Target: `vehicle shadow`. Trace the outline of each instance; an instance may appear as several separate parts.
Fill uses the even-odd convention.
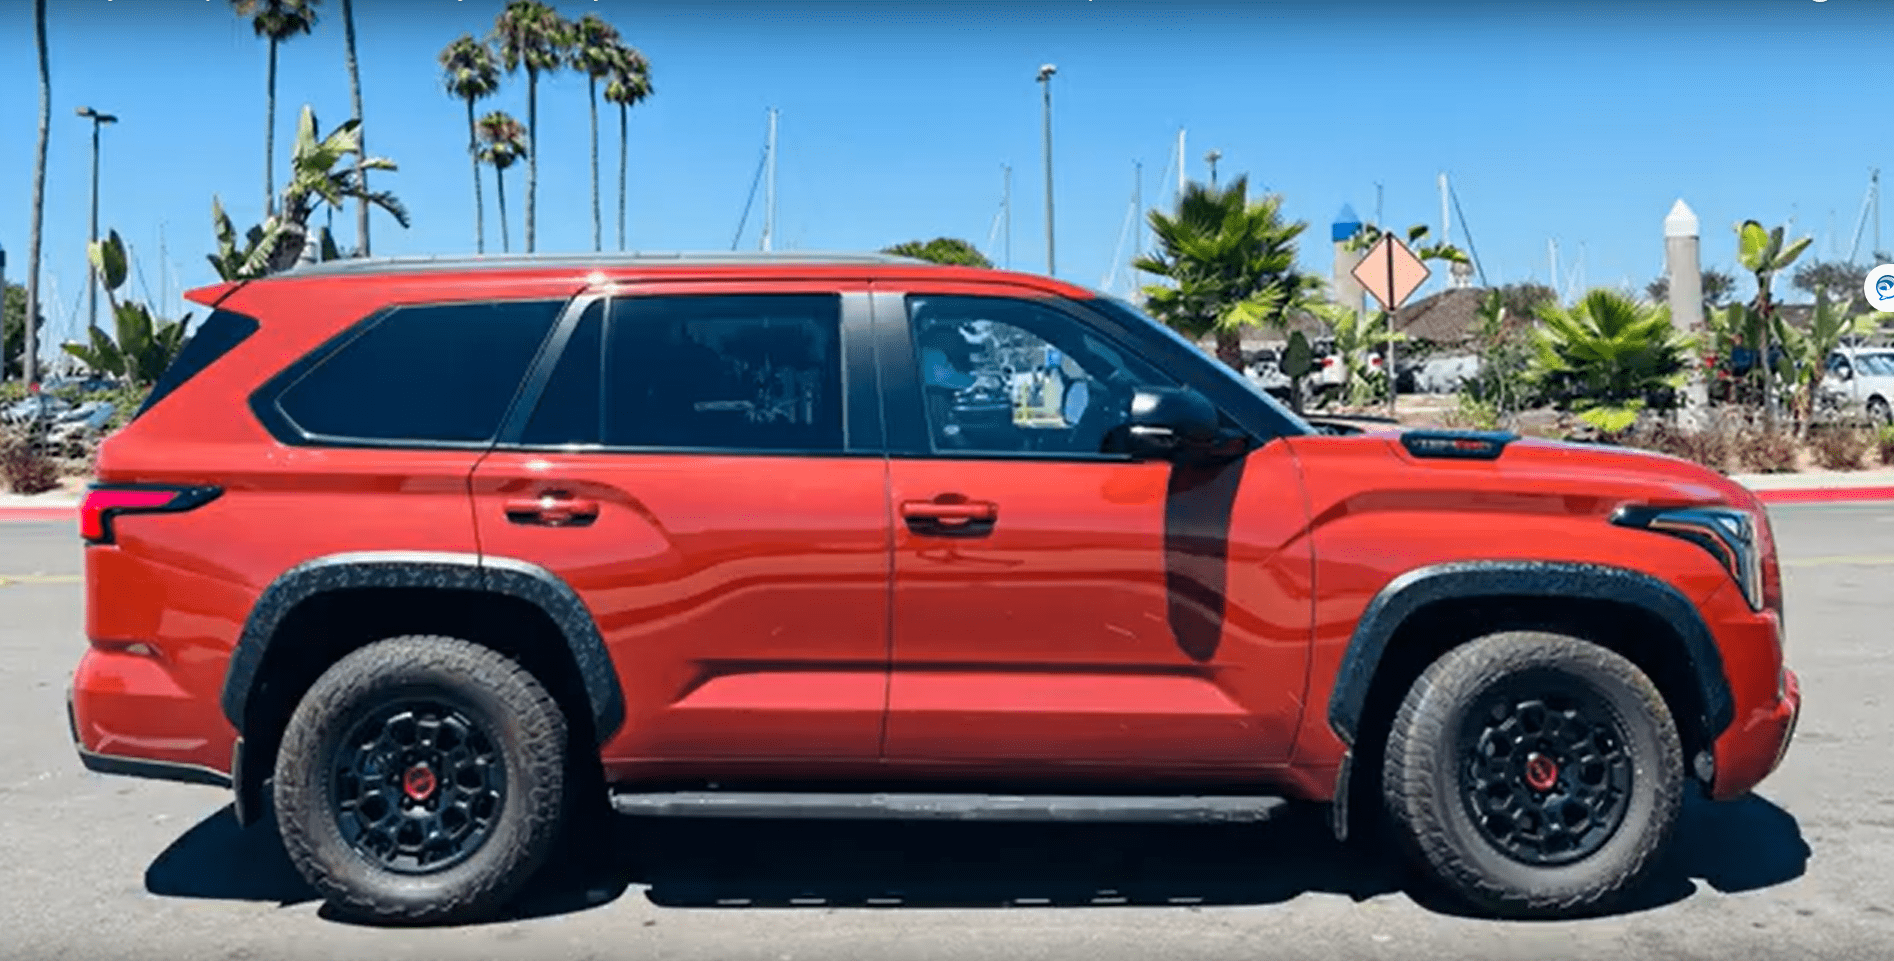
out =
[[[1306,893],[1340,894],[1357,901],[1403,892],[1429,911],[1460,915],[1463,910],[1408,882],[1393,856],[1368,844],[1335,842],[1327,827],[1325,808],[1299,807],[1264,825],[1127,825],[768,820],[609,819],[609,844],[595,837],[569,847],[504,921],[567,914],[613,902],[637,884],[653,904],[668,907],[836,907],[955,908],[1016,906],[1197,905],[1265,905],[1286,902]],[[1727,803],[1688,800],[1672,854],[1647,889],[1620,911],[1650,910],[1688,898],[1701,883],[1725,894],[1771,887],[1802,876],[1811,853],[1792,815],[1755,795]],[[240,829],[227,807],[193,827],[156,858],[146,871],[146,890],[158,896],[298,904],[316,897],[290,866],[271,820]]]

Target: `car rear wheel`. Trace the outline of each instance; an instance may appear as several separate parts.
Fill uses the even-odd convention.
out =
[[[1578,638],[1543,632],[1505,632],[1481,638],[1448,652],[1421,674],[1399,708],[1388,739],[1382,785],[1386,810],[1420,866],[1447,892],[1484,913],[1516,917],[1566,916],[1603,910],[1635,888],[1653,867],[1678,818],[1684,777],[1681,747],[1674,720],[1650,678],[1624,657]]]
[[[1884,397],[1876,396],[1869,399],[1866,405],[1866,410],[1871,421],[1877,425],[1885,426],[1894,423],[1894,410],[1890,409],[1889,403]]]
[[[286,850],[297,869],[335,909],[352,917],[379,922],[438,923],[478,919],[500,910],[545,861],[557,842],[565,805],[567,723],[553,698],[526,669],[490,649],[452,638],[408,636],[377,642],[345,656],[318,679],[294,711],[279,750],[274,778],[274,802]]]

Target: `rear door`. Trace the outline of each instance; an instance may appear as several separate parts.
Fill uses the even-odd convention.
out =
[[[887,403],[895,554],[892,662],[886,756],[895,765],[952,767],[1032,780],[1091,771],[1143,777],[1164,770],[1223,773],[1285,761],[1300,717],[1310,623],[1305,508],[1293,460],[1280,443],[1216,470],[1194,471],[1114,453],[1110,442],[1137,388],[1178,387],[1181,378],[1144,360],[1101,317],[1058,298],[990,287],[878,284],[874,309]],[[958,374],[936,369],[957,355]]]
[[[571,585],[595,616],[626,693],[627,721],[605,750],[606,765],[619,777],[696,761],[774,763],[872,764],[877,759],[885,700],[889,563],[885,460],[868,356],[860,354],[867,321],[866,294],[834,283],[697,283],[640,284],[581,298],[553,336],[553,361],[531,379],[499,445],[474,472],[474,505],[483,554],[537,563]]]

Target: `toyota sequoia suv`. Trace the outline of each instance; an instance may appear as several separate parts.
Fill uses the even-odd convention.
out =
[[[1796,676],[1783,666],[1782,587],[1769,520],[1754,495],[1723,476],[1675,458],[1487,433],[1315,426],[1130,304],[1044,277],[875,256],[780,255],[337,261],[190,293],[211,311],[132,422],[105,442],[82,510],[89,645],[75,671],[67,713],[80,758],[90,770],[229,786],[240,822],[274,816],[293,864],[338,911],[375,921],[460,922],[504,909],[593,810],[646,815],[1261,821],[1293,801],[1330,803],[1335,834],[1394,839],[1429,882],[1491,915],[1546,916],[1600,910],[1636,886],[1662,852],[1689,787],[1721,800],[1746,793],[1781,762],[1801,705]]]

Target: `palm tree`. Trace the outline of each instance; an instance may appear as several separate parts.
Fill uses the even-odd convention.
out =
[[[590,111],[590,144],[593,242],[595,251],[602,250],[602,244],[598,136],[598,81],[602,78],[611,78],[617,71],[622,48],[618,31],[595,14],[587,14],[578,21],[572,33],[572,43],[568,55],[568,66],[586,76]]]
[[[622,252],[626,246],[626,205],[628,150],[628,110],[654,93],[650,80],[648,60],[638,51],[630,46],[620,46],[615,64],[615,69],[604,91],[604,99],[618,107],[620,134],[620,158],[618,178],[617,245]]]
[[[353,0],[340,0],[345,42],[345,61],[350,80],[353,117],[357,122],[358,158],[366,155],[365,137],[359,124],[364,118],[353,12]],[[364,197],[357,199],[358,256],[370,256],[369,200]],[[366,168],[357,167],[357,178],[365,192],[368,186]]]
[[[273,170],[274,128],[278,50],[281,43],[299,34],[311,34],[317,19],[315,8],[321,0],[229,0],[238,16],[250,17],[255,35],[268,40],[268,66],[266,86],[266,125],[264,179],[264,214],[266,218],[275,214]]]
[[[1758,291],[1752,307],[1758,320],[1759,335],[1754,371],[1762,385],[1765,421],[1773,430],[1776,411],[1776,400],[1773,382],[1775,373],[1770,342],[1770,323],[1775,316],[1772,288],[1774,276],[1789,266],[1808,248],[1813,238],[1805,237],[1785,244],[1785,231],[1781,225],[1770,231],[1754,220],[1748,220],[1737,227],[1739,243],[1738,258],[1743,267],[1754,275]]]
[[[504,171],[524,156],[530,156],[529,133],[516,119],[502,111],[492,111],[478,121],[479,136],[484,145],[480,149],[479,159],[495,167],[497,200],[504,251],[511,252],[504,198]]]
[[[481,161],[475,114],[476,101],[492,95],[499,89],[500,74],[491,51],[469,34],[464,34],[447,46],[438,58],[444,72],[443,80],[447,93],[464,101],[466,107],[468,134],[468,154],[472,165],[475,204],[476,252],[484,254],[484,206],[482,194],[480,167]]]
[[[537,159],[536,141],[537,121],[537,83],[541,74],[559,69],[571,40],[571,27],[549,6],[539,0],[510,0],[494,24],[492,40],[500,59],[509,73],[524,69],[528,79],[528,117],[525,125],[527,174],[524,226],[525,249],[529,254],[535,250]]]
[[[1272,195],[1254,203],[1247,199],[1247,176],[1239,176],[1226,187],[1208,187],[1195,181],[1187,185],[1174,215],[1152,210],[1148,218],[1161,247],[1157,254],[1138,257],[1135,268],[1173,281],[1145,287],[1146,306],[1158,319],[1194,340],[1214,335],[1217,357],[1234,368],[1241,369],[1241,337],[1245,328],[1256,326],[1284,327],[1291,312],[1302,308],[1321,287],[1320,279],[1295,270],[1296,239],[1307,226],[1306,222],[1286,223],[1280,215],[1281,197]]]
[[[1829,356],[1849,337],[1871,335],[1879,328],[1878,319],[1872,314],[1857,314],[1856,307],[1859,285],[1851,285],[1838,299],[1830,300],[1826,286],[1816,286],[1814,308],[1806,328],[1799,328],[1777,317],[1774,324],[1776,338],[1785,353],[1791,380],[1790,402],[1798,433],[1805,433],[1813,415],[1826,373]]]
[[[1587,422],[1606,434],[1617,434],[1631,427],[1646,403],[1682,386],[1691,338],[1673,327],[1668,307],[1644,303],[1631,296],[1608,288],[1591,291],[1570,308],[1547,306],[1542,312],[1532,365],[1534,376],[1549,395],[1567,402]]]
[[[268,271],[273,273],[288,269],[304,256],[310,237],[307,224],[318,203],[341,209],[349,199],[364,200],[389,212],[405,228],[410,224],[408,214],[401,202],[387,191],[370,191],[360,179],[361,170],[395,170],[395,164],[386,158],[358,156],[356,163],[337,169],[350,154],[360,155],[359,121],[350,119],[325,136],[318,136],[317,120],[312,108],[305,106],[300,116],[290,164],[290,177],[282,197],[281,215],[268,226],[270,253]]]
[[[51,90],[46,20],[46,0],[34,0],[35,33],[39,67],[40,109],[33,186],[31,220],[26,281],[22,370],[25,384],[32,385],[38,381],[37,355],[38,349],[37,327],[40,315],[38,286],[44,214],[45,182],[48,152]]]

